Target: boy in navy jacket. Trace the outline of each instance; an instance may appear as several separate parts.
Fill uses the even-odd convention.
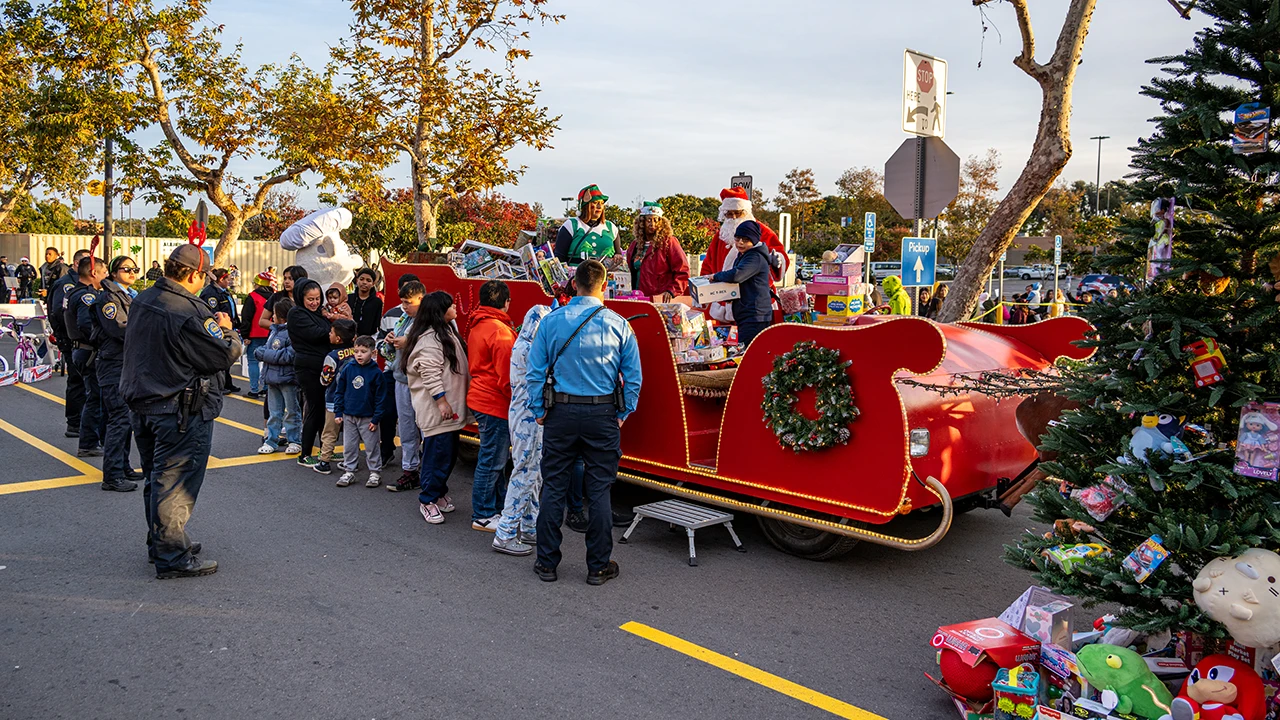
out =
[[[762,243],[760,226],[754,221],[745,221],[735,229],[735,242],[739,254],[733,267],[712,275],[715,282],[737,283],[740,287],[740,298],[733,301],[733,316],[738,325],[738,343],[745,350],[756,336],[774,322],[770,288],[770,264],[767,246]]]
[[[331,473],[331,463],[335,458],[335,449],[341,435],[341,429],[335,421],[333,406],[335,390],[334,384],[341,371],[354,357],[353,341],[356,336],[356,326],[354,321],[343,318],[333,322],[330,331],[330,345],[334,348],[325,357],[322,364],[320,376],[321,385],[325,388],[325,401],[326,415],[325,424],[320,434],[321,445],[319,453],[316,457],[319,462],[312,468],[317,472],[327,475]]]
[[[344,447],[343,458],[339,466],[343,473],[336,484],[340,487],[349,486],[355,479],[355,472],[358,468],[360,443],[364,443],[370,474],[365,486],[371,488],[379,487],[382,462],[378,421],[385,411],[384,375],[373,359],[375,342],[371,336],[363,335],[356,338],[353,350],[353,359],[344,365],[333,383],[333,412],[336,423],[344,429],[343,438]]]

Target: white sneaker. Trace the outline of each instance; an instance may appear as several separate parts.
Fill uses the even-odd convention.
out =
[[[302,448],[299,443],[289,443],[285,451],[286,454],[300,454]]]
[[[495,516],[473,520],[471,527],[475,530],[486,532],[495,533],[501,517],[499,514]]]
[[[381,475],[377,472],[371,472],[369,477],[365,484],[365,487],[370,488],[378,488],[381,484]]]
[[[437,505],[441,513],[451,513],[456,509],[449,495],[446,494],[437,500],[435,504]]]
[[[350,471],[343,473],[337,481],[336,484],[337,487],[345,487],[351,485],[355,479],[355,473]]]
[[[269,443],[265,443],[256,451],[260,454],[271,454],[276,452],[277,448]]]

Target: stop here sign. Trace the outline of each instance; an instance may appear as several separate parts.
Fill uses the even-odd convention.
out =
[[[902,110],[903,131],[917,135],[942,138],[945,133],[945,115],[947,64],[944,60],[907,49],[904,53],[904,89]]]

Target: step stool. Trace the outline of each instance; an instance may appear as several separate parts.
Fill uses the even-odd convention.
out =
[[[698,565],[695,547],[695,530],[715,525],[724,525],[739,552],[747,552],[732,527],[733,514],[723,511],[696,505],[681,500],[671,499],[634,507],[635,518],[620,540],[621,543],[627,543],[631,534],[643,519],[648,517],[684,528],[687,534],[689,546],[689,566]]]

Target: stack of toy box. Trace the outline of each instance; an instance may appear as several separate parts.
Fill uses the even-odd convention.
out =
[[[724,362],[728,359],[728,348],[715,327],[714,322],[701,313],[682,303],[655,303],[666,327],[674,358],[681,369],[691,369],[695,366]]]
[[[825,254],[819,272],[806,285],[807,294],[814,298],[814,310],[818,313],[816,325],[841,325],[850,324],[853,318],[865,311],[867,298],[871,291],[871,286],[861,282],[865,252],[861,246],[841,245],[834,250]]]

